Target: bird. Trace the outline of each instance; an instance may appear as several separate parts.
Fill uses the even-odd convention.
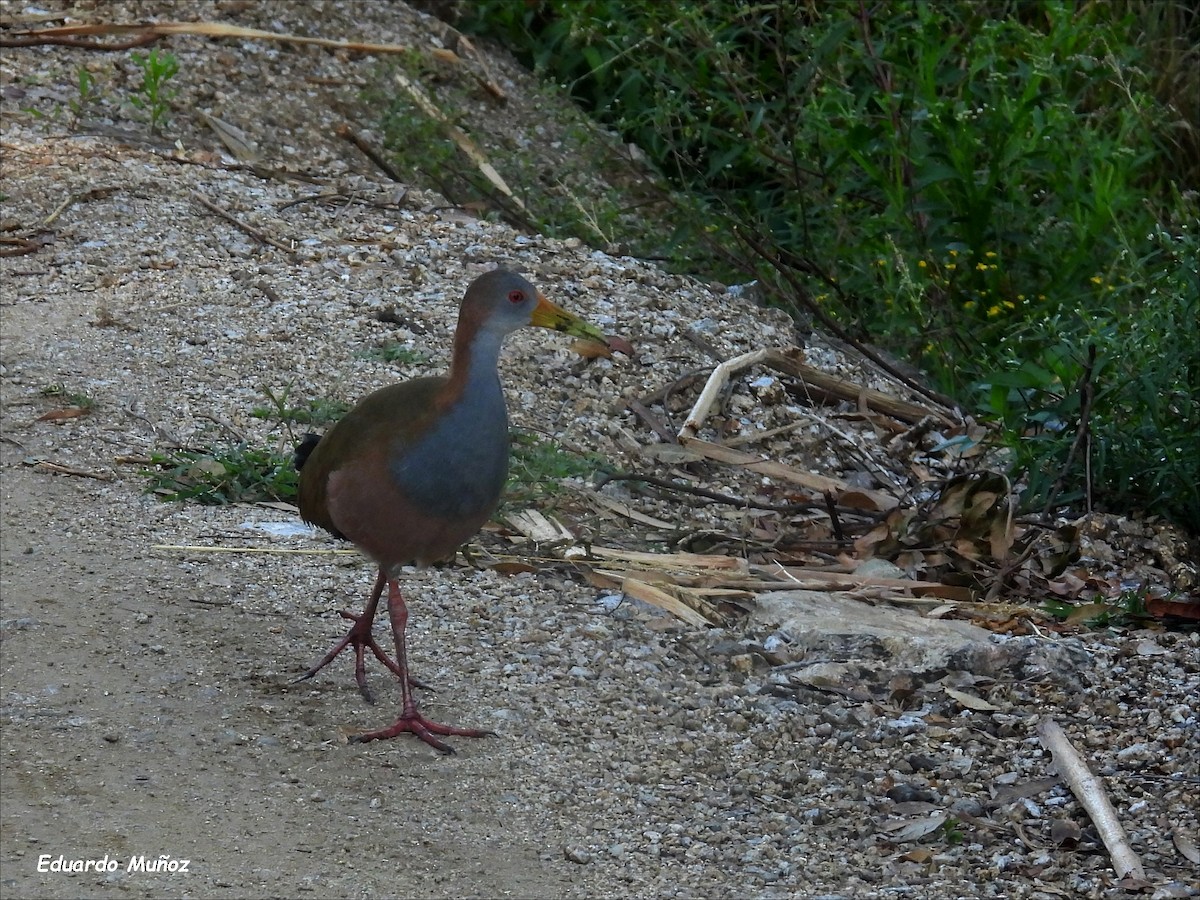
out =
[[[524,326],[541,327],[608,344],[601,330],[548,300],[522,275],[499,267],[474,278],[461,301],[448,374],[394,383],[369,393],[322,436],[307,433],[296,448],[294,462],[298,472],[298,504],[302,519],[354,544],[379,567],[372,593],[361,615],[339,612],[353,623],[345,637],[296,681],[312,678],[349,646],[355,650],[355,681],[367,702],[373,700],[365,678],[365,653],[369,649],[400,681],[401,711],[393,725],[353,736],[350,742],[363,743],[410,733],[442,753],[454,752],[441,736],[484,737],[492,731],[446,725],[427,719],[419,710],[412,688],[426,686],[409,676],[406,636],[408,609],[398,580],[403,566],[423,567],[448,558],[483,526],[496,509],[507,477],[510,427],[497,365],[503,342],[509,334]],[[373,619],[385,588],[396,657],[391,660],[372,634]],[[624,350],[625,342],[613,337],[611,345]]]

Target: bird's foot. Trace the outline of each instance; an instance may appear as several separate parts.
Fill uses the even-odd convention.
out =
[[[353,646],[355,654],[355,679],[361,694],[368,703],[374,703],[374,697],[366,682],[365,667],[365,652],[368,648],[377,659],[399,677],[406,677],[399,665],[389,658],[372,635],[373,614],[369,619],[366,613],[357,616],[348,611],[342,610],[338,614],[354,623],[344,638],[340,641],[314,666],[296,679],[294,683],[312,678],[349,646]],[[410,678],[410,685],[430,690],[428,685]]]
[[[392,726],[374,731],[356,735],[350,738],[350,743],[364,743],[372,741],[392,738],[404,733],[412,733],[426,743],[443,753],[454,754],[454,748],[439,739],[434,735],[470,737],[494,736],[494,732],[486,730],[462,728],[437,723],[425,718],[413,708],[400,716]]]

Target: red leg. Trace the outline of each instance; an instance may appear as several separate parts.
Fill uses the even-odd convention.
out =
[[[435,735],[448,735],[468,737],[481,737],[494,734],[490,731],[447,726],[427,719],[419,713],[412,692],[408,672],[406,646],[407,609],[398,584],[394,579],[388,582],[389,588],[389,614],[396,646],[397,674],[400,680],[402,695],[402,708],[400,716],[392,726],[352,737],[350,742],[361,743],[390,738],[406,732],[412,733],[428,744],[445,753],[454,753],[453,748],[438,739]]]
[[[355,654],[355,679],[361,693],[368,703],[373,703],[374,699],[366,683],[365,668],[365,650],[369,648],[375,657],[397,675],[403,677],[399,666],[388,657],[373,637],[372,628],[378,604],[387,579],[384,571],[381,567],[370,599],[361,615],[355,616],[347,611],[339,611],[341,616],[354,622],[347,635],[332,648],[317,664],[294,681],[298,682],[311,678],[349,646],[353,646]]]

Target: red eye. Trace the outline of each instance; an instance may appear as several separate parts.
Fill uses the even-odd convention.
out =
[[[525,294],[519,290],[513,290],[508,293],[507,298],[514,305],[524,302],[526,298]]]

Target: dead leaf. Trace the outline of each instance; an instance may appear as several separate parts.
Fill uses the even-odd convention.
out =
[[[580,339],[570,343],[570,349],[580,356],[586,359],[605,358],[612,358],[612,352],[606,344],[596,340],[586,339]]]
[[[892,841],[903,842],[915,841],[927,836],[941,828],[947,820],[947,813],[939,812],[924,818],[912,821],[898,820],[885,823],[880,830],[884,832],[890,832],[889,836]]]
[[[57,422],[82,417],[90,414],[90,409],[86,407],[68,407],[48,411],[34,421],[44,421]]]
[[[1200,865],[1200,851],[1192,838],[1184,833],[1179,829],[1175,829],[1172,834],[1173,841],[1178,852],[1195,865]]]
[[[946,694],[965,708],[980,711],[1000,711],[1000,708],[977,696],[960,691],[947,687],[943,689]]]
[[[511,576],[519,574],[533,573],[538,571],[537,567],[526,563],[510,561],[496,563],[486,567],[502,575]]]
[[[1056,819],[1051,822],[1050,835],[1051,839],[1056,845],[1061,846],[1065,844],[1073,845],[1078,843],[1082,834],[1080,827],[1072,819]]]
[[[628,356],[632,357],[634,353],[634,348],[627,340],[615,335],[608,335],[606,339],[607,344],[610,349]]]
[[[244,132],[232,125],[206,113],[202,110],[196,110],[202,121],[214,131],[236,160],[243,163],[255,163],[260,160],[261,155],[251,139]]]
[[[1194,621],[1200,621],[1200,603],[1171,601],[1155,598],[1146,600],[1146,611],[1152,616],[1160,619],[1169,616]]]

